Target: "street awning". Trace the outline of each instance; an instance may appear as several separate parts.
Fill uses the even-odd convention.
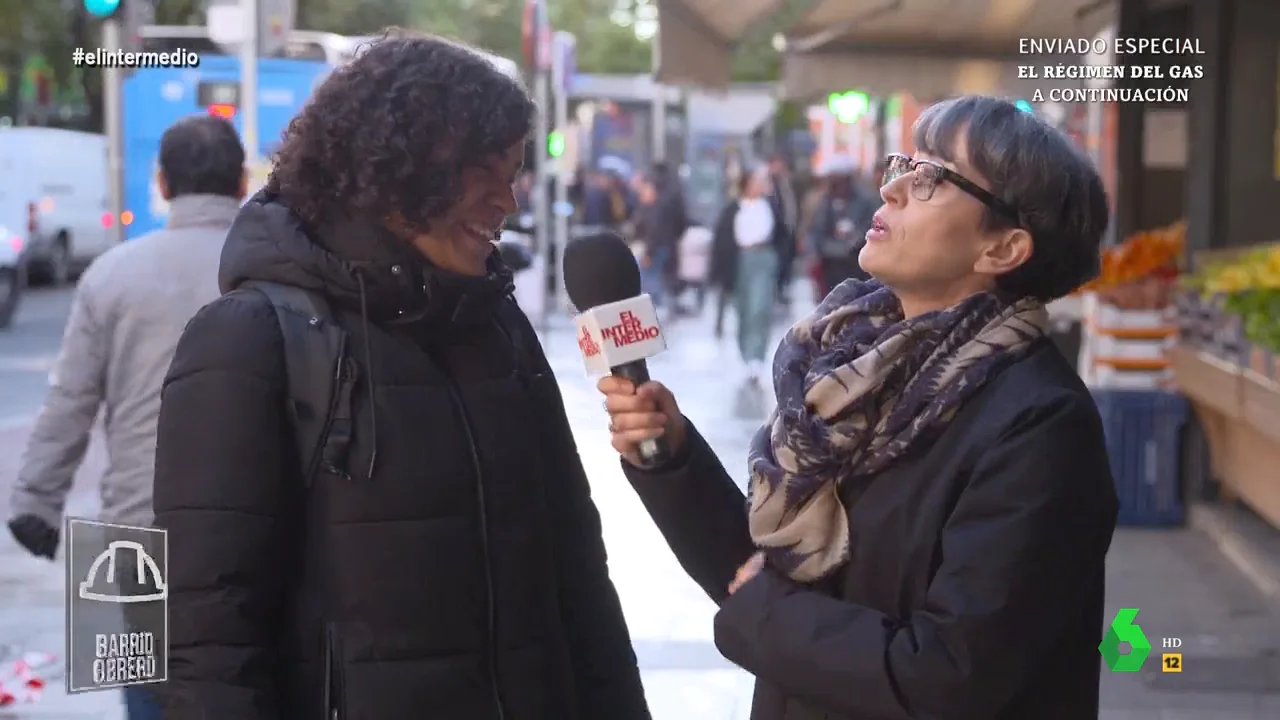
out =
[[[1042,54],[1020,54],[1021,39],[1075,38],[1090,39],[1114,20],[1113,0],[819,0],[802,20],[786,33],[788,41],[783,74],[783,94],[790,99],[811,99],[832,92],[857,89],[876,94],[908,92],[922,99],[969,92],[996,92],[1007,94],[1034,89],[1035,81],[1017,83],[1017,64],[1043,64],[1061,61],[1079,63],[1078,56],[1057,58]]]
[[[689,92],[687,100],[686,113],[690,133],[713,133],[734,136],[746,136],[756,131],[773,117],[777,109],[776,92],[772,85],[767,88],[749,90],[736,88],[727,93],[712,94],[700,92]]]
[[[674,85],[690,85],[713,90],[722,90],[729,87],[732,53],[743,37],[757,22],[786,4],[787,0],[657,0],[660,31],[658,38],[658,77],[661,82]]]
[[[925,102],[961,94],[990,94],[1030,99],[1038,89],[1048,93],[1050,88],[1080,87],[1083,83],[1077,80],[1061,80],[1023,79],[1018,77],[1017,67],[1019,63],[995,60],[930,58],[907,54],[894,55],[862,53],[848,50],[841,52],[822,52],[788,55],[783,64],[781,91],[784,100],[812,101],[834,92],[857,90],[876,96],[885,96],[904,91]],[[1079,62],[1077,57],[1041,57],[1035,59],[1037,65]]]

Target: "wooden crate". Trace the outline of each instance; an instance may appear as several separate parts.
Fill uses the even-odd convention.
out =
[[[1169,352],[1177,387],[1190,399],[1204,429],[1210,450],[1213,473],[1227,498],[1241,500],[1276,527],[1280,528],[1280,435],[1280,383],[1202,350],[1180,345]]]
[[[1086,384],[1093,388],[1154,389],[1168,387],[1172,381],[1168,351],[1179,332],[1173,307],[1150,310],[1132,310],[1119,308],[1106,302],[1096,293],[1089,292],[1082,295],[1082,340],[1078,369]]]

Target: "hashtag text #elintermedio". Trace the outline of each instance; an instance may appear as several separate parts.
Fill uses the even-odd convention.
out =
[[[87,51],[83,48],[76,48],[73,53],[73,64],[78,67],[127,68],[170,67],[197,67],[200,61],[198,54],[184,49],[167,52],[134,52],[119,50],[112,51],[102,48],[96,48]]]

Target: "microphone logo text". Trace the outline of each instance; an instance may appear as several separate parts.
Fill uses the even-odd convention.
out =
[[[643,322],[630,311],[623,311],[620,315],[618,324],[602,329],[602,337],[606,340],[612,340],[614,347],[624,347],[636,343],[657,338],[661,333],[659,326],[644,327]],[[582,351],[590,356],[585,346]],[[584,342],[580,339],[580,345]]]
[[[588,328],[583,327],[578,342],[580,350],[584,357],[588,358],[598,356],[601,352],[601,348],[593,339]]]

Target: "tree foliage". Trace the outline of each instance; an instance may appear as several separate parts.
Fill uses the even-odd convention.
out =
[[[524,0],[298,0],[297,25],[302,28],[352,35],[371,35],[388,26],[410,27],[455,38],[511,59],[521,59],[523,52],[522,28]],[[73,48],[99,46],[100,26],[84,14],[82,0],[0,0],[0,68],[7,69],[11,96],[15,96],[21,69],[26,59],[39,54],[47,60],[59,88],[79,88],[92,114],[91,126],[100,126],[101,75],[96,71],[79,72],[69,64]],[[548,0],[552,27],[572,33],[577,39],[577,71],[600,74],[648,73],[652,66],[651,42],[639,38],[635,29],[651,0]],[[780,57],[771,45],[774,34],[793,18],[784,11],[755,29],[740,46],[734,60],[734,78],[740,81],[771,81],[777,78]],[[205,0],[153,0],[156,24],[181,25],[202,23]]]

